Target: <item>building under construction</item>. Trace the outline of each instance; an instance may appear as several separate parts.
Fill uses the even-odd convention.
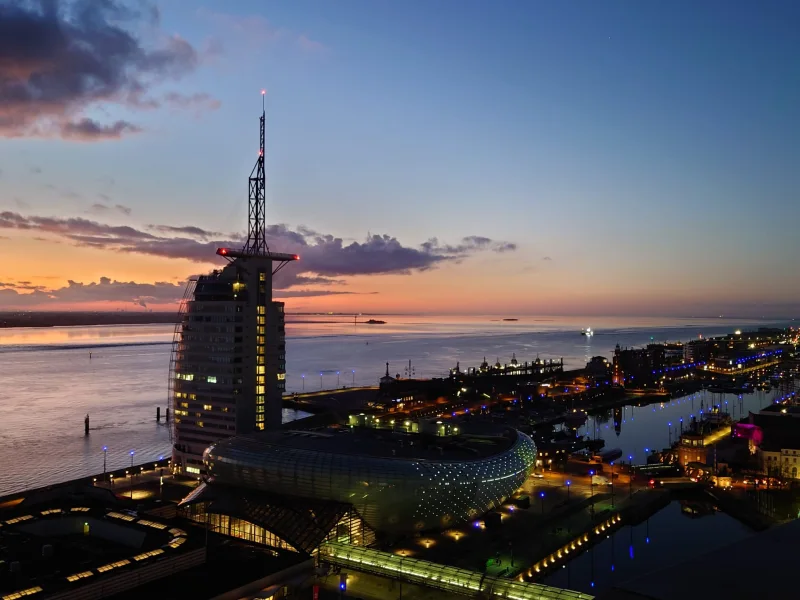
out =
[[[248,236],[243,249],[219,248],[216,253],[229,261],[224,268],[199,277],[189,283],[181,307],[181,314],[174,337],[170,370],[170,394],[174,413],[173,468],[178,474],[200,476],[204,471],[202,456],[206,448],[216,441],[236,435],[279,428],[281,424],[282,394],[285,388],[285,351],[284,304],[272,301],[272,280],[275,273],[299,256],[272,252],[266,241],[264,152],[265,148],[265,115],[263,109],[260,121],[260,146],[258,158],[249,178]]]

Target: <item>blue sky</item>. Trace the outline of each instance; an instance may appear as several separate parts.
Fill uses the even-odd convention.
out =
[[[154,93],[207,94],[220,103],[215,110],[178,109],[137,110],[124,103],[94,103],[86,109],[93,118],[126,119],[143,130],[117,140],[88,143],[25,135],[0,139],[0,209],[47,216],[85,216],[87,202],[100,193],[133,210],[103,215],[103,223],[189,225],[220,231],[240,231],[246,217],[246,178],[256,154],[260,88],[267,88],[268,219],[360,242],[370,233],[389,234],[412,248],[432,237],[453,245],[466,235],[516,243],[516,252],[470,254],[434,270],[454,287],[463,274],[502,273],[516,299],[509,307],[526,308],[519,298],[528,294],[531,310],[553,312],[566,293],[575,312],[659,299],[658,310],[718,312],[719,307],[796,306],[800,285],[791,275],[800,246],[796,233],[800,179],[800,4],[789,2],[727,2],[349,1],[335,2],[160,2],[160,24],[140,26],[142,43],[176,33],[197,49],[199,62],[190,72],[153,84]],[[396,273],[349,278],[341,289],[382,292],[374,297],[320,295],[315,304],[351,302],[386,307]],[[473,305],[479,311],[505,300],[494,293]],[[186,264],[175,263],[174,278],[188,276]],[[82,278],[117,275],[76,269]],[[129,268],[121,277],[144,277]]]

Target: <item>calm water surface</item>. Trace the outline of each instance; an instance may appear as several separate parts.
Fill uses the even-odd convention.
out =
[[[624,581],[692,559],[714,550],[741,540],[753,534],[751,530],[728,515],[719,512],[700,518],[690,518],[682,513],[680,503],[675,501],[657,513],[644,523],[634,527],[626,526],[545,579],[542,583],[597,595]]]
[[[108,468],[129,466],[131,449],[142,462],[170,453],[169,429],[155,422],[156,406],[166,407],[170,344],[174,333],[171,325],[141,325],[12,329],[0,330],[0,436],[0,495],[102,472],[103,446],[108,446]],[[405,375],[409,359],[416,377],[442,376],[459,360],[462,367],[477,366],[484,358],[508,362],[514,352],[519,360],[563,357],[568,368],[582,367],[592,355],[609,356],[615,344],[640,345],[653,340],[685,340],[724,333],[759,323],[716,319],[624,319],[526,318],[509,322],[496,317],[449,317],[385,316],[386,325],[354,325],[351,320],[332,317],[302,318],[304,322],[287,322],[287,390],[310,391],[345,385],[375,385],[389,361],[391,373]],[[623,423],[618,445],[637,453],[649,438],[651,425],[640,430],[633,424],[651,419],[658,423],[666,443],[666,418],[689,412],[683,404],[646,416],[638,411]],[[83,437],[83,419],[88,412],[91,420],[91,435]],[[587,326],[598,332],[588,339],[578,333]],[[609,423],[597,423],[603,435],[613,435],[604,427]],[[285,411],[284,420],[296,418],[292,411]]]

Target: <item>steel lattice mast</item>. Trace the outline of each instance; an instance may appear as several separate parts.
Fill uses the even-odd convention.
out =
[[[265,159],[265,90],[262,90],[262,114],[260,118],[260,141],[258,157],[249,177],[248,188],[248,234],[244,247],[239,251],[228,248],[218,248],[216,253],[231,261],[237,258],[261,257],[269,259],[274,263],[273,274],[275,274],[289,262],[300,259],[296,254],[288,254],[271,252],[266,241]]]
[[[260,135],[259,154],[249,178],[248,221],[248,235],[246,243],[243,249],[243,253],[251,255],[269,254],[269,250],[266,240],[266,215],[265,186],[265,105],[264,101],[265,91],[262,91],[262,114],[260,118]]]

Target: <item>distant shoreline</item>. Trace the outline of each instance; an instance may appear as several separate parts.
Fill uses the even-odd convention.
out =
[[[123,325],[174,324],[178,321],[177,313],[145,312],[136,313],[130,312],[32,312],[18,313],[0,313],[0,329],[15,328],[38,328],[80,326]]]
[[[0,313],[0,329],[27,328],[75,327],[85,326],[174,324],[178,323],[178,314],[162,312],[119,312],[34,312]],[[326,320],[306,319],[293,319],[291,314],[287,314],[287,323],[292,324],[312,323],[317,324],[341,324],[350,322],[341,319],[350,315],[307,314],[297,314],[303,317],[318,316],[331,318]],[[334,317],[341,317],[338,321]]]

